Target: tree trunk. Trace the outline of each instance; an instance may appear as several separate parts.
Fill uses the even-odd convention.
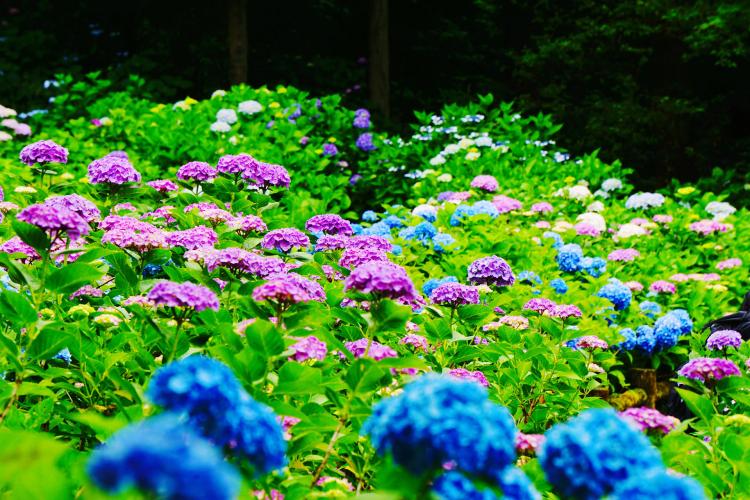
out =
[[[228,0],[228,35],[229,57],[229,80],[231,85],[247,82],[248,64],[247,15],[247,0]]]
[[[370,97],[375,108],[388,118],[390,114],[389,89],[389,55],[388,0],[370,0],[369,39],[369,75]]]

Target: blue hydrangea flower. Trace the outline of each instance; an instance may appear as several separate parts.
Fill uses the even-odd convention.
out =
[[[636,346],[637,333],[633,329],[629,328],[624,328],[617,333],[625,338],[625,340],[616,345],[624,350],[628,351],[633,350]]]
[[[368,211],[363,212],[361,218],[363,221],[370,222],[374,222],[378,220],[378,216],[375,211],[370,210],[366,210]]]
[[[437,208],[429,205],[419,205],[413,209],[412,214],[422,218],[429,222],[435,222],[437,219]]]
[[[426,244],[436,235],[439,234],[437,228],[429,222],[425,221],[415,226],[405,228],[399,232],[399,237],[409,240],[416,240]]]
[[[361,224],[356,223],[352,223],[351,225],[353,232],[354,235],[358,235],[362,234],[363,228]]]
[[[441,279],[431,279],[426,282],[425,283],[422,288],[423,293],[429,298],[434,290],[435,289],[442,284],[452,282],[457,283],[458,281],[457,277],[453,276],[447,276]]]
[[[559,247],[557,256],[556,257],[556,261],[561,271],[571,273],[579,271],[581,269],[583,257],[583,252],[580,246],[576,244],[567,244]]]
[[[618,485],[613,493],[608,499],[613,500],[652,499],[674,500],[707,500],[708,498],[702,485],[693,478],[685,476],[681,477],[671,474],[664,470],[654,469],[639,477],[634,477]]]
[[[590,409],[565,422],[557,424],[545,433],[545,440],[539,453],[539,461],[549,482],[565,497],[587,500],[598,499],[612,492],[617,485],[631,478],[638,478],[648,471],[664,468],[659,451],[653,446],[645,435],[619,417],[613,409]]]
[[[536,283],[540,285],[543,283],[542,279],[534,272],[529,270],[525,270],[520,272],[517,276],[517,281],[523,283],[531,284],[532,285]]]
[[[382,455],[390,455],[396,463],[416,474],[439,470],[445,462],[454,462],[458,470],[483,477],[491,477],[493,472],[510,464],[515,458],[514,440],[517,433],[514,421],[507,409],[490,401],[485,388],[476,382],[462,380],[446,375],[429,374],[419,377],[405,386],[403,392],[380,401],[374,406],[372,415],[363,424],[362,433],[369,436],[376,450]]]
[[[648,317],[653,319],[657,314],[661,313],[661,307],[658,303],[650,301],[644,301],[639,304],[639,308],[642,313]]]
[[[173,362],[157,370],[153,376],[146,392],[147,397],[154,403],[171,412],[185,414],[190,424],[200,431],[202,435],[218,445],[247,458],[255,467],[257,471],[263,473],[278,469],[285,465],[286,442],[283,436],[283,430],[272,410],[251,398],[228,367],[221,362],[202,356],[192,356],[182,360]]]
[[[652,353],[656,345],[656,338],[654,334],[654,329],[649,326],[643,325],[636,328],[636,348],[648,354]]]
[[[492,202],[484,200],[480,200],[473,204],[472,208],[474,212],[473,216],[474,215],[487,215],[494,219],[496,217],[500,214],[497,208]]]
[[[614,306],[616,310],[622,310],[629,307],[632,299],[632,291],[625,285],[618,280],[612,279],[597,292],[597,296],[609,300]]]
[[[679,337],[688,333],[692,330],[692,321],[686,311],[682,309],[678,309],[667,312],[664,316],[657,319],[654,325],[654,334],[656,341],[656,348],[661,350],[670,348],[677,344]]]
[[[218,448],[196,434],[175,415],[167,413],[146,420],[117,432],[105,444],[94,450],[87,465],[88,474],[99,487],[110,493],[116,494],[132,488],[151,494],[155,497],[171,499],[233,499],[238,495],[241,484],[240,473],[225,460]]]
[[[451,226],[459,226],[464,218],[470,217],[476,214],[474,207],[467,205],[459,205],[451,216],[449,222]]]
[[[395,215],[390,215],[382,221],[392,229],[395,228],[399,228],[404,226],[402,219]]]
[[[63,360],[66,364],[70,364],[72,360],[72,356],[68,348],[66,347],[57,353],[54,357],[54,359]]]
[[[556,293],[561,294],[566,294],[569,288],[565,281],[561,278],[557,278],[550,281],[549,285]]]
[[[445,251],[447,247],[451,246],[456,241],[454,237],[447,233],[437,233],[432,239],[433,244],[436,251],[441,253]]]
[[[469,479],[459,472],[451,471],[443,474],[434,481],[432,492],[437,499],[442,500],[500,500],[501,497],[488,488],[480,489]]]
[[[546,239],[552,239],[553,241],[552,247],[556,249],[560,249],[564,244],[562,237],[557,233],[552,231],[547,231],[543,233],[542,237]]]
[[[541,496],[534,486],[530,479],[519,468],[510,466],[504,469],[500,475],[498,483],[503,493],[503,498],[514,500],[541,500]]]
[[[370,227],[363,228],[360,234],[364,235],[375,236],[380,236],[388,238],[392,237],[391,236],[391,227],[383,221],[373,223]]]
[[[601,276],[606,270],[606,260],[599,257],[584,257],[581,262],[581,268],[587,273],[593,277],[597,278]]]
[[[149,263],[144,266],[142,273],[143,277],[147,279],[156,277],[161,274],[163,270],[161,265],[152,263]]]
[[[403,253],[403,248],[399,245],[392,245],[390,252],[391,253],[394,255],[399,256]]]

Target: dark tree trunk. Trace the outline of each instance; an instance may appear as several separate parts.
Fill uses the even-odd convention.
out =
[[[248,73],[248,57],[247,22],[247,0],[228,0],[228,35],[229,57],[229,80],[231,85],[247,82]]]
[[[370,97],[375,108],[387,117],[390,115],[389,77],[389,53],[388,0],[370,0],[369,37],[369,77]]]

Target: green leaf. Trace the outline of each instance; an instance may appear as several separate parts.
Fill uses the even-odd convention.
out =
[[[372,360],[366,359],[357,359],[351,365],[345,376],[345,381],[351,390],[356,394],[363,395],[374,391],[386,385],[391,379],[389,371],[378,366]]]
[[[48,326],[41,330],[34,339],[29,347],[27,354],[32,359],[44,360],[52,357],[72,342],[72,338],[64,331]]]
[[[0,317],[14,325],[24,327],[36,322],[38,318],[37,313],[24,294],[8,291],[2,291],[0,294]]]
[[[32,247],[41,255],[43,255],[48,252],[51,245],[50,239],[46,232],[45,232],[38,227],[15,219],[12,223],[13,229],[22,241]]]
[[[246,329],[246,338],[250,347],[256,352],[262,354],[267,358],[279,355],[285,350],[284,340],[280,332],[270,322],[264,321],[257,321]]]
[[[281,394],[316,394],[321,392],[322,380],[322,374],[320,370],[315,368],[304,365],[294,362],[287,362],[280,369],[278,375],[279,380],[275,392]]]
[[[477,325],[483,322],[483,320],[493,313],[492,308],[488,306],[476,304],[460,306],[457,313],[460,320],[471,325]]]
[[[46,286],[49,290],[63,294],[70,293],[101,278],[104,273],[99,269],[87,263],[75,262],[54,271],[48,278],[46,282]]]
[[[53,498],[69,498],[68,474],[64,473],[57,464],[67,449],[66,445],[56,440],[47,434],[24,431],[2,429],[0,433],[0,461],[3,465],[0,469],[0,489],[10,498],[38,499]]]
[[[710,400],[706,397],[685,389],[679,388],[675,389],[685,402],[689,409],[703,421],[708,425],[715,413],[715,410]]]
[[[387,331],[403,331],[407,320],[411,317],[412,312],[410,307],[399,305],[392,301],[388,300],[383,300],[375,306],[371,312],[380,332]]]

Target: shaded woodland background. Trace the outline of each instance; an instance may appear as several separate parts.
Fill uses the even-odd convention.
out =
[[[576,154],[600,148],[605,161],[619,159],[638,172],[643,188],[675,177],[687,182],[713,174],[712,182],[743,190],[750,164],[750,1],[513,0],[292,0],[262,3],[254,0],[166,1],[131,0],[127,2],[1,0],[0,5],[0,103],[22,110],[45,107],[49,96],[43,84],[57,73],[82,74],[96,69],[123,83],[131,73],[147,79],[146,92],[155,99],[175,101],[189,95],[198,99],[240,80],[253,85],[291,84],[317,94],[342,93],[348,106],[374,109],[380,127],[403,131],[416,110],[436,110],[446,102],[467,102],[478,94],[493,93],[498,100],[514,101],[523,113],[550,113],[563,126],[557,141]]]

